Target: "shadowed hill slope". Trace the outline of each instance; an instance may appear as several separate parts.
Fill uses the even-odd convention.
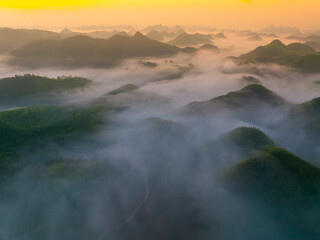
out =
[[[315,53],[314,49],[307,45],[299,43],[293,43],[288,45],[284,45],[280,40],[274,40],[269,44],[265,46],[261,46],[250,52],[239,57],[240,61],[256,62],[267,63],[290,64],[292,63],[299,57]]]
[[[47,107],[35,107],[21,108],[10,110],[0,112],[0,130],[1,134],[0,139],[0,148],[1,152],[0,157],[0,175],[9,175],[17,166],[17,160],[11,158],[13,157],[17,157],[16,152],[21,146],[35,142],[35,146],[39,147],[40,143],[43,143],[47,141],[67,141],[71,139],[77,139],[82,133],[89,132],[96,130],[99,125],[105,122],[105,117],[103,113],[106,113],[110,108],[103,106],[98,106],[84,109],[80,109],[69,107],[57,107],[53,106]]]
[[[64,37],[63,34],[58,33],[49,31],[38,30],[32,29],[20,29],[4,28],[0,28],[0,53],[6,53],[12,51],[12,50],[20,48],[27,44],[31,43],[33,41],[43,39],[60,39]]]
[[[29,97],[33,97],[57,91],[62,91],[84,87],[91,83],[91,81],[87,79],[79,77],[58,77],[57,79],[38,76],[34,75],[27,74],[22,76],[17,76],[0,79],[0,99],[7,100],[16,100],[20,98]]]
[[[168,42],[168,43],[172,45],[185,46],[194,46],[202,44],[208,44],[212,43],[211,41],[213,38],[209,35],[201,34],[197,33],[193,34],[189,34],[184,32],[176,37],[176,38]]]
[[[282,106],[286,104],[285,100],[279,96],[263,86],[259,84],[251,84],[242,89],[238,91],[231,92],[225,95],[214,98],[208,101],[200,102],[194,102],[187,105],[187,109],[191,111],[199,111],[206,112],[210,113],[216,110],[234,110],[243,108],[244,109],[256,109],[268,107],[277,107]]]
[[[10,63],[31,67],[44,66],[60,66],[79,67],[83,66],[92,67],[105,67],[114,65],[127,58],[161,56],[173,55],[185,50],[180,48],[152,40],[138,32],[132,37],[116,35],[108,39],[96,39],[85,36],[76,36],[61,40],[46,40],[36,41],[20,49],[11,52],[12,58]]]

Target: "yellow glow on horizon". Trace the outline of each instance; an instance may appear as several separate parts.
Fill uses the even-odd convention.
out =
[[[202,25],[229,28],[259,28],[271,24],[286,26],[295,26],[307,29],[320,29],[320,17],[319,13],[320,5],[320,0],[285,0],[0,0],[0,24],[3,26],[43,26],[47,27],[110,24],[114,25],[119,24],[149,25],[162,23],[168,25]]]
[[[80,7],[94,5],[101,1],[99,0],[48,0],[0,0],[0,7],[5,8],[27,9],[34,9],[49,8],[70,7]]]
[[[112,7],[177,7],[181,8],[186,7],[212,7],[216,6],[229,7],[235,7],[240,6],[244,4],[251,5],[262,5],[267,4],[288,5],[293,5],[297,3],[306,3],[302,0],[0,0],[0,8],[28,9],[39,9],[62,8],[74,8],[95,6]],[[320,0],[308,0],[308,3],[316,2]]]

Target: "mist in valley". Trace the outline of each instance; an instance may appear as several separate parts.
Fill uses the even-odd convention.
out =
[[[5,55],[0,66],[0,78],[29,74],[57,78],[61,76],[75,76],[91,80],[85,87],[58,90],[36,96],[3,100],[0,104],[3,115],[0,125],[3,129],[11,124],[20,127],[31,121],[26,128],[30,133],[25,141],[11,140],[16,144],[10,151],[9,161],[15,162],[13,169],[1,176],[0,217],[0,239],[6,240],[53,239],[115,239],[215,239],[219,240],[264,239],[314,239],[320,232],[317,222],[320,216],[318,203],[319,195],[303,185],[294,167],[276,163],[260,165],[252,170],[257,176],[257,186],[244,187],[249,178],[245,177],[241,186],[241,166],[251,159],[267,153],[275,160],[278,156],[268,148],[285,148],[290,159],[303,161],[301,169],[308,169],[311,165],[318,170],[320,153],[316,113],[310,113],[310,120],[302,105],[320,96],[320,74],[300,72],[290,67],[273,63],[239,64],[230,56],[237,57],[256,48],[270,43],[275,38],[262,36],[262,41],[253,41],[237,32],[226,32],[227,39],[213,39],[220,52],[201,50],[191,53],[181,52],[173,56],[128,58],[116,66],[105,68],[44,67],[31,69],[24,66],[7,65]],[[34,115],[24,116],[17,123],[9,115],[13,112],[36,107]],[[32,130],[39,120],[36,112],[44,112],[45,125],[39,130]],[[280,40],[287,45],[295,41],[281,35]],[[315,182],[318,182],[318,171],[310,170]],[[58,107],[52,110],[40,108],[48,106]],[[271,179],[281,180],[275,183]]]

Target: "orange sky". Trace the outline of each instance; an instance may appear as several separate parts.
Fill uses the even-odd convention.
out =
[[[260,28],[270,24],[290,26],[296,26],[302,29],[320,29],[320,0],[79,0],[0,0],[0,25],[5,26],[33,26],[54,27],[87,25],[100,24],[124,24],[145,25],[161,23],[171,25],[179,24],[184,25],[203,25],[214,26],[222,28]]]

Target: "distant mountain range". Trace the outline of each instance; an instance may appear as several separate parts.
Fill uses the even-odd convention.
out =
[[[77,36],[81,35],[82,36],[88,36],[94,38],[101,38],[106,39],[111,37],[115,35],[129,36],[128,32],[122,31],[113,30],[109,31],[104,30],[100,31],[84,32],[78,32],[72,31],[67,28],[64,28],[60,33],[64,35],[65,35],[65,37]]]
[[[159,41],[163,41],[165,38],[161,33],[156,30],[151,30],[150,32],[146,34],[146,38],[147,37],[154,40]]]
[[[238,35],[246,37],[254,37],[256,36],[261,37],[276,38],[279,36],[275,35],[277,34],[271,33],[255,32],[247,30],[245,31],[237,31],[235,32],[239,34]]]
[[[168,43],[172,45],[185,46],[194,46],[204,44],[208,44],[212,43],[213,37],[210,35],[197,33],[193,34],[189,34],[185,32],[183,32],[174,39],[168,42]]]
[[[0,53],[6,53],[18,48],[20,48],[27,44],[32,42],[33,41],[41,39],[62,39],[64,36],[59,33],[49,31],[30,29],[18,29],[4,28],[0,28]]]
[[[297,28],[295,27],[279,27],[272,25],[270,25],[260,30],[260,32],[266,33],[281,34],[297,34],[299,35],[303,33]]]
[[[303,43],[310,46],[315,50],[318,51],[320,51],[320,42],[314,41],[310,41],[308,42]]]
[[[149,26],[140,31],[143,33],[148,33],[153,30],[155,30],[159,32],[171,32],[176,34],[182,31],[184,31],[184,27],[178,25],[174,26],[168,26],[160,24],[158,25]]]
[[[180,52],[186,52],[195,51],[195,49],[185,49],[159,42],[148,38],[139,32],[137,32],[133,37],[116,35],[108,39],[98,39],[85,36],[76,36],[60,40],[41,40],[35,41],[21,48],[11,52],[12,57],[9,63],[12,64],[16,64],[28,67],[54,66],[77,67],[105,67],[112,66],[127,58],[159,56],[167,56],[176,54]]]
[[[320,42],[320,35],[316,35],[300,36],[292,35],[287,38],[289,39],[297,40],[306,41],[315,41]]]
[[[300,36],[292,35],[287,38],[290,39],[297,40],[305,42],[305,44],[309,45],[310,46],[316,50],[316,51],[320,51],[320,35],[316,35]]]

